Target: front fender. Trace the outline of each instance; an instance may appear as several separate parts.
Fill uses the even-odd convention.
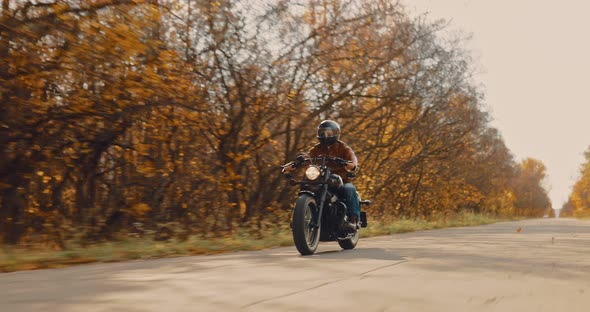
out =
[[[316,195],[312,192],[307,190],[303,190],[298,193],[298,196],[304,195],[308,195],[317,200]]]

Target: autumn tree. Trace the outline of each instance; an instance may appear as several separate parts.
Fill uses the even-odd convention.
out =
[[[490,126],[481,90],[473,83],[470,53],[462,48],[466,39],[442,37],[448,23],[408,15],[401,4],[387,1],[328,0],[300,2],[209,1],[205,0],[21,1],[3,0],[0,22],[0,239],[11,244],[49,243],[63,248],[74,237],[86,242],[144,234],[158,239],[185,238],[189,235],[218,236],[245,226],[256,231],[288,222],[294,192],[282,180],[279,166],[315,144],[315,127],[324,118],[336,119],[343,125],[343,139],[354,148],[362,165],[356,182],[363,197],[376,201],[369,214],[374,218],[435,217],[465,210],[486,213],[535,215],[547,203],[541,186],[545,169],[536,160],[516,165],[497,130]]]
[[[573,187],[572,192],[567,203],[564,206],[562,210],[562,215],[567,216],[576,216],[574,217],[587,216],[590,214],[590,148],[584,153],[585,159],[585,163],[581,165],[579,177]]]
[[[531,158],[527,158],[521,162],[513,183],[514,191],[516,199],[515,202],[515,206],[517,209],[517,214],[528,216],[535,216],[539,217],[544,215],[551,206],[551,202],[548,197],[546,191],[542,186],[546,175],[546,167],[541,161]]]

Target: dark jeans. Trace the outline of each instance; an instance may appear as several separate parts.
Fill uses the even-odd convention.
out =
[[[348,215],[355,214],[358,220],[360,220],[360,202],[358,194],[355,186],[351,183],[345,183],[339,190],[339,195],[345,199],[343,201],[347,207],[348,211],[347,212]]]

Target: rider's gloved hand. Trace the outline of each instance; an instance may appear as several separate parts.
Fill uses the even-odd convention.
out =
[[[355,171],[356,169],[356,167],[354,163],[352,162],[348,162],[344,167],[346,171],[351,172]]]
[[[293,171],[299,166],[305,163],[305,155],[300,155],[298,156],[297,156],[295,161],[289,163],[283,166],[282,172],[284,173],[288,173]]]
[[[303,155],[298,155],[296,158],[295,163],[296,167],[298,165],[304,164],[305,160],[305,156]]]

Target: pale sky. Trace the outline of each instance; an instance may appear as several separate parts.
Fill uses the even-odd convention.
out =
[[[486,104],[493,118],[492,125],[498,128],[517,161],[527,157],[539,159],[546,165],[548,176],[546,184],[554,208],[560,208],[567,199],[579,174],[579,168],[584,161],[583,153],[590,144],[590,78],[590,2],[582,0],[564,0],[560,1],[534,0],[401,0],[414,12],[429,12],[430,17],[451,20],[451,29],[463,31],[472,34],[473,38],[467,46],[473,53],[484,72],[475,77],[485,88]]]

